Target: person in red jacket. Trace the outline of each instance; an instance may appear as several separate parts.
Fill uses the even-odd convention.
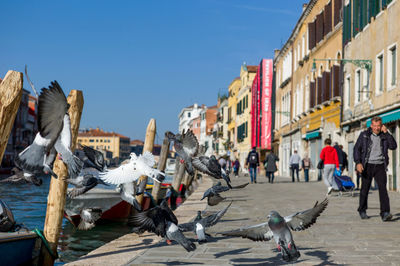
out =
[[[324,164],[323,175],[323,179],[328,188],[327,196],[328,195],[329,195],[333,189],[338,189],[333,177],[335,169],[335,168],[339,170],[339,162],[337,153],[335,148],[331,146],[331,139],[325,139],[324,143],[325,145],[320,154],[320,159],[323,160]]]

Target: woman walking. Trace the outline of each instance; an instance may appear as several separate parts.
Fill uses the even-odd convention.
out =
[[[274,179],[274,174],[277,170],[276,163],[280,159],[271,151],[267,156],[264,161],[264,167],[266,172],[266,176],[268,179],[269,183],[273,183]]]
[[[338,188],[333,178],[335,168],[339,170],[339,162],[337,153],[335,149],[331,145],[331,139],[325,139],[324,143],[325,145],[320,154],[320,158],[323,162],[324,166],[323,173],[323,179],[325,183],[328,188],[327,194],[328,196],[331,192],[333,188],[334,189],[338,190]]]

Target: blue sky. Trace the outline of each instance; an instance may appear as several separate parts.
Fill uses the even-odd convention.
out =
[[[123,134],[133,139],[143,139],[149,119],[156,118],[158,137],[157,142],[161,143],[165,130],[177,131],[178,123],[177,116],[182,108],[195,102],[210,106],[216,104],[218,92],[225,92],[231,80],[239,75],[241,65],[244,61],[249,65],[258,64],[261,58],[272,58],[274,50],[281,47],[289,37],[294,26],[301,14],[302,5],[307,0],[251,0],[183,0],[147,1],[7,1],[2,3],[0,21],[2,37],[0,43],[0,76],[4,76],[9,69],[23,72],[24,66],[28,64],[29,76],[38,89],[49,85],[52,80],[58,80],[67,95],[71,89],[83,90],[85,102],[80,128],[97,127]],[[31,91],[28,82],[24,80],[24,87]]]

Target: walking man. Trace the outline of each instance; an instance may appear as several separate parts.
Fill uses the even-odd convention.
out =
[[[387,128],[382,123],[382,119],[379,117],[373,117],[371,120],[371,125],[366,131],[361,132],[354,147],[354,160],[357,172],[361,174],[362,181],[360,194],[358,211],[362,219],[367,219],[369,218],[366,213],[368,206],[367,201],[372,179],[373,177],[378,185],[380,204],[380,214],[383,222],[391,220],[392,216],[390,212],[390,208],[389,199],[386,187],[387,181],[386,171],[389,161],[388,150],[395,150],[397,146],[396,142],[392,135],[388,132]]]
[[[312,166],[311,165],[311,161],[307,154],[306,154],[304,158],[302,160],[302,167],[304,171],[305,182],[309,182],[309,170]]]
[[[299,181],[299,167],[301,160],[300,156],[297,154],[297,150],[294,150],[294,154],[290,157],[289,162],[291,171],[292,181],[293,182],[295,182],[294,175],[295,171],[296,173],[298,183]]]
[[[257,183],[256,178],[257,172],[257,168],[259,165],[259,156],[256,150],[256,147],[253,147],[251,151],[250,151],[246,160],[246,166],[248,167],[251,180],[251,183]]]

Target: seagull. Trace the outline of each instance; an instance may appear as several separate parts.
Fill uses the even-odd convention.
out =
[[[223,178],[226,182],[229,188],[233,188],[230,184],[231,180],[230,180],[229,176],[220,165],[214,155],[209,156],[211,157],[204,156],[200,156],[192,158],[192,163],[194,167],[195,168],[200,171],[217,179],[219,179]]]
[[[177,153],[181,159],[181,163],[185,163],[185,168],[190,176],[194,176],[194,171],[192,163],[192,157],[196,156],[199,148],[199,144],[197,139],[191,130],[187,130],[182,132],[182,134],[176,134],[176,135],[169,131],[168,130],[165,134],[169,140],[174,142],[174,147]]]
[[[183,232],[192,231],[196,233],[198,240],[199,244],[206,242],[207,242],[206,234],[205,232],[205,228],[210,227],[216,224],[222,217],[226,212],[231,205],[232,201],[229,205],[222,210],[212,215],[203,218],[201,215],[201,211],[197,211],[197,217],[191,222],[178,225],[179,229]]]
[[[128,221],[128,225],[133,227],[133,231],[139,233],[146,231],[152,232],[161,237],[166,237],[168,244],[172,240],[176,241],[185,248],[187,252],[193,251],[197,248],[194,243],[185,237],[178,227],[178,221],[176,217],[170,209],[167,203],[164,199],[160,205],[161,206],[157,206],[143,212],[137,213],[130,217]]]
[[[24,174],[35,175],[45,173],[49,173],[56,178],[58,177],[52,170],[51,166],[55,159],[58,151],[63,162],[67,165],[68,169],[69,178],[74,178],[78,175],[82,168],[83,164],[80,159],[73,154],[70,149],[71,143],[71,131],[70,118],[68,113],[69,105],[63,91],[57,81],[53,81],[48,88],[43,88],[39,97],[38,104],[38,125],[39,131],[36,135],[33,143],[16,156],[15,161],[16,166],[24,171]]]
[[[27,173],[25,173],[18,168],[19,167],[15,167],[11,169],[13,175],[10,176],[4,179],[0,180],[0,184],[1,183],[22,184],[31,183],[37,186],[40,186],[42,183],[43,182],[41,178],[39,178],[34,175]]]
[[[99,208],[84,208],[86,209],[82,209],[80,214],[81,220],[78,226],[78,229],[81,230],[89,230],[95,227],[95,223],[102,215],[102,210]]]
[[[111,184],[119,185],[125,183],[133,182],[139,179],[139,177],[143,175],[147,176],[160,183],[164,180],[165,174],[158,170],[153,168],[155,161],[154,157],[152,153],[145,151],[142,156],[140,154],[138,158],[135,153],[131,153],[129,162],[120,166],[120,167],[100,173],[100,178],[105,182]]]
[[[324,211],[328,204],[328,198],[318,204],[318,200],[313,208],[283,217],[276,211],[272,211],[269,213],[267,222],[248,227],[241,228],[236,230],[224,232],[220,233],[220,234],[228,236],[239,236],[250,239],[254,241],[268,241],[273,238],[277,245],[278,250],[281,252],[283,261],[292,262],[297,260],[300,256],[300,254],[295,244],[290,230],[297,231],[305,230],[315,223],[318,216]]]

